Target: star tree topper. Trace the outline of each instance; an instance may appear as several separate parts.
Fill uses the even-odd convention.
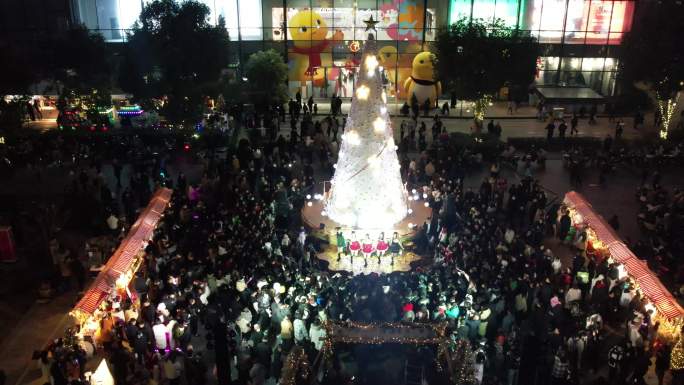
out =
[[[371,15],[369,19],[362,21],[366,24],[366,28],[365,31],[374,30],[377,32],[375,25],[379,23],[379,21],[375,21],[373,18],[373,15]]]

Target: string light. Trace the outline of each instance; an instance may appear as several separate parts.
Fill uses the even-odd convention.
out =
[[[367,86],[363,85],[361,85],[358,89],[357,87],[356,94],[357,98],[361,100],[367,100],[370,90]]]
[[[667,139],[669,131],[669,126],[677,105],[677,103],[680,93],[677,93],[674,100],[669,98],[666,102],[661,98],[658,92],[656,92],[657,102],[660,114],[662,118],[662,127],[659,134],[661,139]]]
[[[386,121],[378,116],[373,123],[374,131],[375,133],[380,134],[384,133],[386,125]]]
[[[670,364],[670,370],[680,370],[684,369],[684,349],[683,340],[680,335],[679,339],[674,346],[671,353]]]
[[[378,61],[375,55],[370,55],[366,57],[365,61],[365,65],[368,72],[368,76],[371,77],[373,76],[375,70],[378,66]]]
[[[131,106],[123,106],[118,108],[117,114],[123,116],[136,116],[140,115],[144,112],[139,105],[133,105]]]
[[[351,130],[346,133],[343,139],[347,141],[350,144],[355,145],[355,146],[360,144],[361,140],[358,134],[355,130]]]
[[[301,379],[307,379],[310,374],[310,367],[306,353],[303,348],[296,346],[292,350],[285,361],[282,371],[282,375],[280,380],[280,384],[291,385],[295,385],[297,382],[297,373],[301,370]]]
[[[450,340],[446,337],[447,322],[431,324],[391,322],[385,323],[360,323],[352,321],[335,322],[328,320],[323,324],[326,334],[322,349],[323,358],[330,361],[334,353],[334,343],[380,345],[389,343],[418,345],[437,345],[437,354],[435,364],[438,371],[442,371],[441,361],[450,361],[448,345]],[[471,360],[463,360],[463,368],[458,375],[465,379],[473,373],[471,364]],[[352,336],[348,334],[355,331],[370,331],[367,336],[359,335]],[[296,361],[286,362],[286,367],[289,374],[291,369],[296,367]],[[467,350],[464,343],[461,348],[461,357],[466,359]],[[412,332],[426,336],[422,337],[409,336]],[[464,342],[460,339],[455,346],[459,347],[459,341]],[[387,333],[380,333],[383,329]],[[347,334],[342,336],[339,332]],[[467,384],[463,382],[458,384]]]

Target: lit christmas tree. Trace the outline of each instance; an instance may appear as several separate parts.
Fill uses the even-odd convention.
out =
[[[386,94],[382,84],[382,69],[378,64],[376,41],[371,32],[365,44],[357,82],[339,153],[334,176],[331,182],[332,187],[326,205],[327,215],[339,224],[366,229],[387,229],[407,216],[407,194],[400,173],[400,166],[397,155],[390,118],[386,104]],[[365,22],[368,26],[366,30],[373,29],[376,22],[371,19]]]

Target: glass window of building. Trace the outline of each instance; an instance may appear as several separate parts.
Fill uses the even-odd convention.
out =
[[[450,24],[456,23],[459,19],[464,18],[470,18],[472,14],[472,0],[451,0],[450,6],[449,23]]]
[[[564,21],[566,16],[566,0],[535,0],[534,14],[533,19],[538,22],[538,25],[533,25],[533,30],[539,30],[539,41],[543,43],[559,43],[562,37]],[[537,17],[536,13],[540,13]]]
[[[496,0],[495,8],[494,13],[494,17],[498,19],[502,19],[507,26],[512,27],[516,27],[518,23],[519,0]]]
[[[105,40],[111,42],[116,42],[123,41],[126,33],[134,24],[138,20],[143,4],[141,0],[73,0],[72,5],[76,16],[79,22],[83,24],[89,29],[101,33]]]
[[[213,12],[216,16],[217,21],[219,17],[223,17],[230,40],[235,41],[239,40],[239,27],[240,23],[238,9],[238,3],[234,0],[218,0]]]
[[[472,19],[481,19],[486,22],[492,22],[494,17],[496,5],[496,0],[482,0],[480,1],[476,1],[473,3],[472,14]]]
[[[584,44],[586,36],[586,26],[588,18],[589,8],[587,5],[588,1],[584,0],[569,0],[565,24],[564,43],[569,44]]]

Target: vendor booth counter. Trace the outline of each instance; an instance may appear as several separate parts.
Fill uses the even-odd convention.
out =
[[[172,190],[165,188],[160,188],[155,193],[147,206],[139,216],[122,242],[104,266],[92,284],[70,313],[81,326],[81,334],[93,334],[99,326],[98,311],[103,302],[110,296],[115,296],[122,292],[126,292],[133,296],[129,284],[143,260],[144,249],[153,236],[154,230],[162,216],[171,198]]]
[[[650,303],[655,310],[655,318],[661,321],[661,327],[664,333],[668,331],[677,332],[684,322],[684,310],[673,296],[661,282],[653,271],[631,251],[604,219],[581,194],[571,191],[564,196],[564,204],[569,211],[574,234],[579,234],[583,232],[586,234],[585,245],[587,256],[598,261],[605,259],[617,263],[619,268]]]

